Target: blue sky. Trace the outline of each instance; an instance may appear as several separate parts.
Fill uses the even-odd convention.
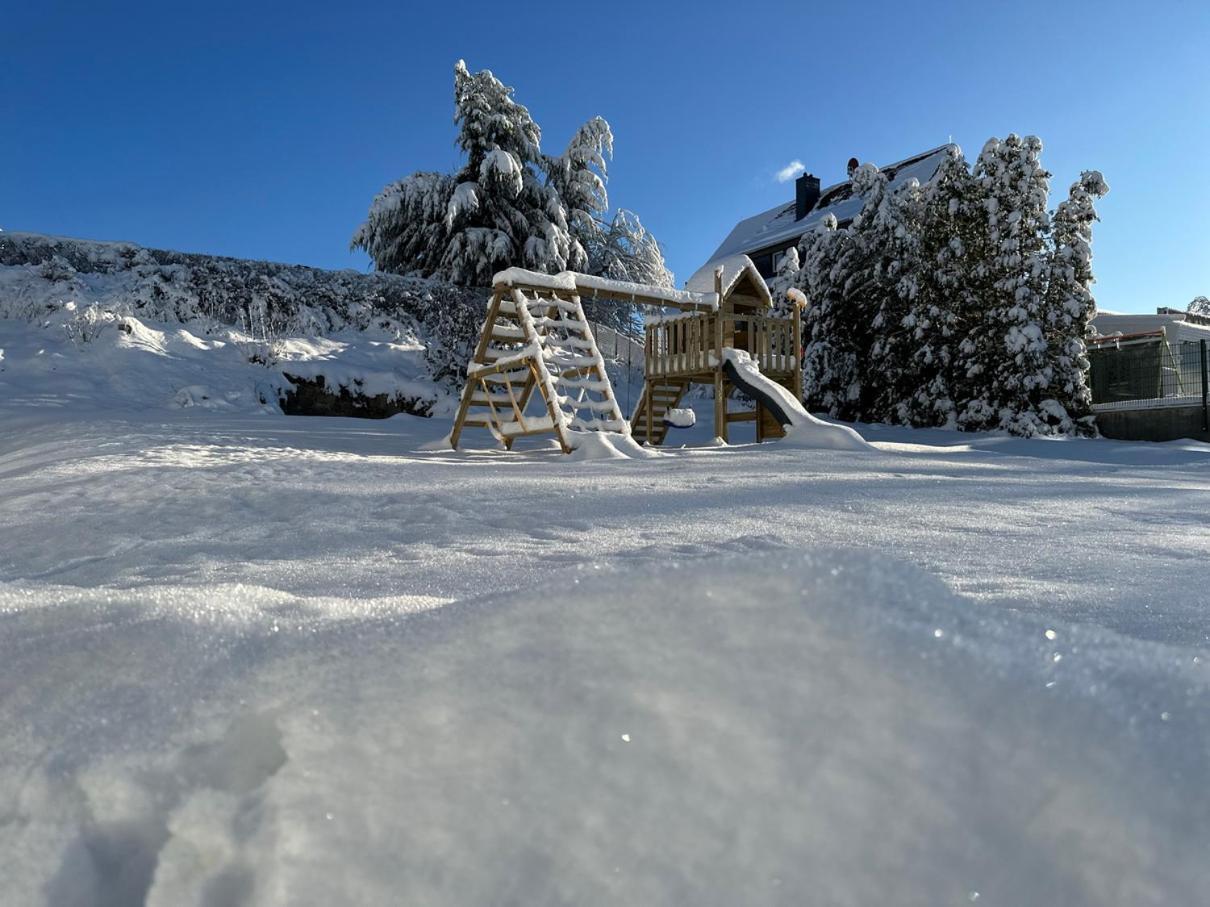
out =
[[[849,156],[884,164],[954,139],[973,157],[987,137],[1013,131],[1041,135],[1057,201],[1082,168],[1100,168],[1111,186],[1094,242],[1098,300],[1103,308],[1143,311],[1210,293],[1210,68],[1206,64],[1210,3],[995,3],[491,4],[331,3],[77,4],[9,0],[0,32],[0,227],[333,267],[368,267],[347,245],[373,196],[385,183],[418,169],[455,169],[451,68],[458,57],[511,83],[542,127],[544,151],[560,151],[577,125],[596,113],[608,118],[617,136],[609,190],[613,203],[636,210],[662,242],[681,281],[706,259],[737,220],[791,197],[793,185],[776,182],[775,172],[797,158],[827,184],[840,179]]]

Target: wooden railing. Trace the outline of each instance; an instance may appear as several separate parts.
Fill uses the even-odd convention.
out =
[[[716,329],[719,315],[710,313],[685,315],[647,324],[645,331],[645,370],[648,377],[667,376],[686,376],[710,371],[718,365]],[[770,374],[791,374],[798,366],[798,352],[795,334],[797,320],[738,314],[728,314],[722,317],[722,345],[747,350],[763,371]]]
[[[755,317],[736,317],[733,344],[735,348],[746,350],[758,364],[762,372],[769,374],[790,374],[797,368],[798,355],[794,320],[759,316]]]
[[[647,324],[645,331],[645,371],[648,376],[690,375],[710,370],[713,366],[711,354],[715,348],[716,320],[718,316],[714,314],[691,314]]]

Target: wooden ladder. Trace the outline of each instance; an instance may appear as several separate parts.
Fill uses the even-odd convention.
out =
[[[648,379],[645,384],[644,391],[631,419],[632,435],[637,442],[658,446],[663,443],[669,429],[664,419],[670,410],[676,408],[687,390],[689,382],[683,379],[665,377]]]
[[[464,427],[485,427],[510,450],[515,437],[553,432],[565,453],[574,448],[572,431],[628,431],[577,293],[518,286],[495,288],[479,342],[470,364],[450,440],[451,446],[456,448]],[[526,412],[536,390],[545,404],[542,414]]]

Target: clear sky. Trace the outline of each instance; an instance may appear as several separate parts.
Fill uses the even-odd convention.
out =
[[[451,71],[458,57],[511,83],[543,129],[543,150],[560,151],[578,123],[600,113],[614,126],[616,146],[609,187],[612,202],[636,210],[661,241],[680,281],[705,260],[737,220],[792,197],[793,185],[777,183],[776,172],[797,158],[827,184],[841,179],[849,156],[884,164],[955,139],[973,159],[986,137],[1015,131],[1042,137],[1056,201],[1082,168],[1101,169],[1111,187],[1094,240],[1097,295],[1102,308],[1143,311],[1210,293],[1210,64],[1210,2],[1066,2],[776,3],[351,3],[72,3],[6,0],[0,13],[0,227],[330,267],[368,267],[365,257],[348,252],[348,239],[383,184],[418,169],[455,169]]]

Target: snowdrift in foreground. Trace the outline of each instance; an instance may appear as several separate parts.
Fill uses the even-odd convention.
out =
[[[1123,904],[1196,903],[1207,888],[1206,715],[1183,703],[1207,690],[1161,646],[978,606],[919,571],[872,555],[817,552],[616,573],[567,571],[563,595],[520,593],[432,610],[350,601],[306,601],[250,587],[92,592],[64,589],[52,607],[1,594],[0,724],[9,731],[0,762],[0,875],[12,904],[152,904],[699,904]],[[1170,722],[1149,710],[1162,701],[1180,717]],[[47,705],[44,690],[75,691]]]

